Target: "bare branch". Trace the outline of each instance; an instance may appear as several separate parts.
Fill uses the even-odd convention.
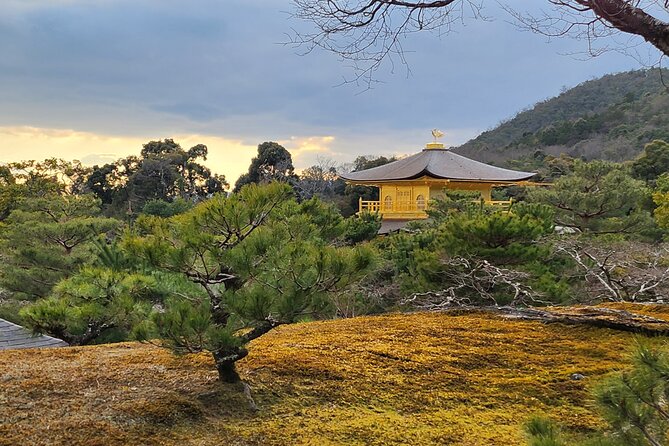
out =
[[[583,273],[588,287],[588,291],[594,299],[604,299],[616,301],[635,301],[646,300],[661,301],[664,293],[659,290],[666,291],[664,287],[669,285],[669,249],[665,246],[649,246],[643,243],[627,242],[627,246],[621,247],[607,247],[602,245],[574,239],[563,239],[556,244],[556,251],[570,257],[579,267]]]
[[[483,0],[293,0],[295,11],[293,17],[314,26],[314,32],[293,31],[287,44],[299,47],[305,55],[317,48],[337,54],[343,61],[351,63],[355,74],[354,82],[363,82],[370,86],[375,73],[385,60],[392,65],[397,61],[406,66],[405,52],[403,46],[404,39],[415,32],[433,31],[442,36],[450,32],[454,24],[467,18],[482,19]],[[549,8],[538,15],[517,10],[500,0],[499,4],[521,28],[550,37],[572,37],[586,41],[589,54],[593,56],[612,50],[626,52],[637,45],[634,41],[617,42],[614,37],[621,35],[639,37],[657,48],[662,54],[669,55],[669,24],[665,20],[669,11],[667,3],[655,0],[544,0]],[[602,46],[596,43],[603,39],[606,44]]]
[[[498,305],[498,296],[504,296],[511,306],[526,305],[533,303],[548,303],[539,300],[540,294],[523,283],[530,276],[526,273],[495,266],[484,260],[456,257],[447,259],[442,262],[445,281],[453,285],[438,292],[415,293],[403,300],[402,304],[424,310],[439,310],[454,307],[488,304]]]
[[[462,5],[467,4],[474,18],[480,18],[481,4],[473,0],[437,0],[433,1],[369,0],[293,0],[295,7],[294,18],[311,23],[315,28],[315,32],[309,33],[293,32],[287,44],[301,48],[304,55],[318,48],[337,54],[344,61],[352,64],[356,76],[351,82],[363,82],[369,86],[373,81],[373,75],[386,60],[392,65],[396,60],[407,67],[402,44],[404,37],[419,31],[438,31],[440,35],[447,34],[455,22],[463,18],[465,11]]]

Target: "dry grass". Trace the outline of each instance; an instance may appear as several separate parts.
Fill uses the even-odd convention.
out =
[[[530,414],[541,412],[559,420],[574,433],[589,431],[601,423],[590,407],[588,388],[599,376],[620,366],[633,336],[611,330],[511,321],[480,314],[416,314],[379,316],[284,326],[252,343],[250,356],[239,364],[242,376],[252,387],[260,412],[252,413],[238,388],[219,384],[209,356],[201,354],[180,359],[156,347],[132,343],[63,349],[0,352],[0,444],[5,445],[308,445],[503,445],[524,444],[520,426]],[[583,373],[587,378],[579,382],[570,379],[571,373]],[[655,310],[655,318],[669,313]]]

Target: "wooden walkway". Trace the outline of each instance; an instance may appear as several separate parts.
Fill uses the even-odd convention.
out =
[[[0,318],[0,350],[15,349],[40,348],[61,347],[68,346],[67,343],[59,339],[44,335],[35,335],[25,328]]]

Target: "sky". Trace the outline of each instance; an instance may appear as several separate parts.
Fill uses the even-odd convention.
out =
[[[606,74],[642,67],[637,59],[613,51],[592,59],[579,54],[587,48],[583,41],[548,38],[519,30],[492,0],[485,10],[490,20],[465,20],[447,37],[425,32],[413,35],[403,42],[410,71],[400,65],[382,67],[372,88],[341,82],[354,76],[353,70],[331,53],[317,51],[304,55],[302,50],[285,44],[292,29],[307,30],[308,26],[290,17],[291,0],[41,0],[1,0],[0,11],[0,162],[59,157],[96,165],[139,152],[144,142],[171,137],[185,148],[201,143],[209,147],[208,167],[233,181],[246,170],[261,141],[278,141],[290,151],[298,170],[326,158],[342,164],[360,155],[413,154],[431,139],[430,130],[437,127],[446,133],[443,143],[456,146],[541,100],[559,94],[560,90]],[[541,2],[511,0],[507,3],[541,9]]]

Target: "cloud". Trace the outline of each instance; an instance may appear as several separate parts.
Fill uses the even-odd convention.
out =
[[[112,163],[116,161],[119,157],[113,154],[104,153],[102,154],[89,154],[84,156],[79,160],[85,165],[103,165]]]
[[[333,55],[319,52],[300,57],[294,48],[279,45],[296,22],[287,20],[285,2],[274,0],[201,0],[188,5],[172,0],[62,1],[30,1],[25,8],[10,6],[24,3],[15,0],[0,7],[0,83],[9,87],[0,92],[0,104],[4,110],[18,109],[18,114],[0,113],[0,124],[34,125],[75,128],[108,133],[117,132],[125,110],[132,109],[143,120],[153,121],[167,114],[180,126],[171,130],[195,132],[199,123],[244,118],[249,122],[262,115],[279,116],[299,126],[327,129],[352,128],[383,121],[393,128],[415,128],[436,117],[450,124],[485,128],[517,110],[568,85],[585,80],[592,74],[635,65],[619,63],[622,58],[583,62],[556,55],[557,51],[568,52],[571,47],[565,39],[548,46],[542,38],[518,31],[503,21],[470,21],[456,33],[440,39],[428,33],[413,36],[404,43],[413,73],[407,77],[402,66],[396,66],[396,74],[379,73],[382,82],[362,95],[356,86],[335,87],[352,72]],[[280,122],[271,130],[282,131]],[[97,116],[109,116],[105,123]]]
[[[297,137],[293,136],[287,140],[277,141],[288,149],[291,154],[295,166],[300,170],[315,164],[322,159],[332,159],[334,154],[332,145],[335,141],[335,136],[319,136]]]
[[[547,44],[543,38],[520,32],[503,21],[471,21],[443,39],[425,32],[404,41],[412,71],[410,75],[399,65],[395,74],[379,73],[381,82],[362,94],[356,85],[335,86],[352,72],[332,54],[317,52],[302,57],[290,46],[279,45],[293,26],[304,26],[286,18],[286,0],[199,0],[188,4],[175,0],[7,0],[0,3],[0,111],[0,136],[21,149],[21,154],[0,149],[3,159],[57,156],[103,162],[106,156],[125,156],[136,153],[147,140],[173,137],[184,145],[206,143],[211,149],[210,167],[232,179],[247,168],[258,144],[267,140],[281,141],[294,155],[296,167],[306,167],[324,156],[346,163],[359,155],[415,153],[430,139],[429,130],[436,126],[447,132],[445,144],[457,145],[528,105],[597,74],[634,67],[636,63],[615,54],[584,63],[556,54],[576,47],[564,39]]]

